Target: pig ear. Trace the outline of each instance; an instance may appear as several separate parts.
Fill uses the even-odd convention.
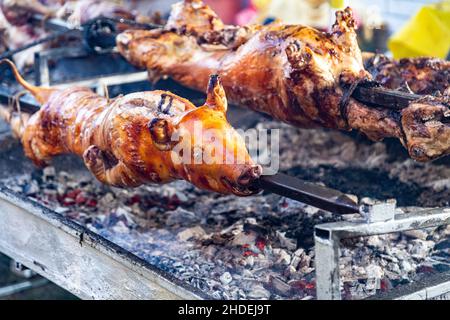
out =
[[[168,120],[160,118],[153,118],[148,125],[149,130],[154,144],[156,147],[162,151],[167,151],[171,149],[173,145],[171,138],[174,131],[174,127]]]
[[[224,113],[227,111],[227,101],[226,97],[225,92],[220,82],[220,79],[218,75],[211,75],[209,81],[207,92],[207,97],[205,105],[213,109],[220,111]]]

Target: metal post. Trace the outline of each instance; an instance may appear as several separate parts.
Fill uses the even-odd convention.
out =
[[[339,239],[329,232],[316,229],[314,234],[315,244],[315,257],[316,279],[316,289],[317,299],[322,300],[341,300],[340,285],[339,262],[340,252]]]

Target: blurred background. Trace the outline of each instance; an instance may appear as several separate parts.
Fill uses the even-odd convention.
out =
[[[419,56],[433,56],[447,59],[450,47],[450,0],[330,0],[205,0],[219,15],[225,23],[242,25],[254,23],[267,23],[277,19],[288,24],[303,24],[325,31],[334,23],[335,11],[350,6],[353,10],[357,21],[359,41],[362,51],[385,53],[396,58]],[[159,10],[162,14],[169,12],[171,3],[177,2],[176,0],[164,1],[149,1],[154,4],[146,10]]]
[[[311,26],[324,31],[328,30],[334,21],[335,11],[349,6],[353,9],[358,26],[358,34],[360,46],[363,51],[385,53],[396,58],[419,56],[433,56],[443,58],[448,58],[450,46],[450,0],[438,1],[420,0],[280,0],[205,0],[219,15],[225,23],[242,25],[254,23],[268,23],[277,19],[289,24],[302,24]],[[74,299],[75,297],[45,280],[0,254],[0,299]],[[133,0],[135,6],[141,13],[150,15],[158,10],[164,18],[168,16],[171,4],[178,0],[149,0],[145,1]]]

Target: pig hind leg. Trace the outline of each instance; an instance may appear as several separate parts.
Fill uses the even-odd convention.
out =
[[[91,145],[83,154],[84,163],[90,171],[97,179],[103,183],[118,187],[135,187],[141,185],[142,181],[135,176],[133,172],[129,169],[125,163],[120,160],[118,160],[113,156],[102,150],[97,145]]]

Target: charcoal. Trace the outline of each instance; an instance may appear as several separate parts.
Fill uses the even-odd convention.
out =
[[[403,234],[409,237],[422,240],[426,240],[429,234],[430,233],[422,230],[409,230],[404,232],[403,233]]]
[[[177,238],[182,241],[186,241],[195,238],[193,239],[198,239],[202,238],[205,234],[205,231],[199,226],[195,226],[197,227],[188,228],[178,233]]]
[[[450,250],[450,239],[444,239],[444,240],[437,243],[436,244],[434,247],[434,250]]]
[[[125,223],[122,221],[118,221],[112,228],[113,231],[120,234],[121,233],[128,233],[129,230]]]
[[[283,248],[285,248],[291,251],[295,250],[297,248],[297,244],[296,243],[294,240],[287,237],[286,236],[284,231],[284,233],[277,231],[276,230],[276,234],[278,238],[280,245]]]
[[[414,270],[415,270],[415,269],[414,265],[407,261],[408,260],[403,260],[401,263],[401,267],[404,272],[408,273]]]
[[[285,297],[289,296],[291,291],[291,286],[287,283],[280,279],[276,277],[271,277],[268,287],[276,294]]]
[[[360,219],[359,215],[337,215],[299,202],[266,192],[244,198],[202,191],[183,181],[124,190],[103,185],[86,172],[80,172],[59,168],[55,163],[54,167],[33,170],[31,174],[2,180],[12,190],[25,194],[56,212],[81,224],[164,271],[217,299],[315,299],[314,245],[313,236],[315,224]],[[449,186],[450,166],[444,162],[417,163],[401,155],[395,145],[369,142],[362,137],[324,130],[302,130],[282,125],[280,141],[280,170],[301,178],[334,187],[359,199],[366,197],[377,199],[395,198],[401,209],[449,205],[450,193]],[[347,299],[362,299],[381,291],[388,291],[400,285],[413,282],[424,275],[448,270],[450,226],[342,241],[340,265],[343,297]],[[265,120],[258,128],[280,128],[280,123]]]
[[[427,256],[434,245],[434,242],[430,241],[425,241],[417,239],[415,239],[411,241],[412,246],[411,250],[411,254],[416,258],[419,259],[423,259]]]
[[[46,181],[52,181],[55,177],[56,173],[55,168],[51,166],[48,166],[44,168],[42,173],[43,175],[43,180]]]
[[[273,250],[273,254],[276,256],[276,260],[275,263],[278,264],[285,265],[289,265],[291,262],[291,256],[290,254],[286,252],[286,250],[279,248],[277,248]]]
[[[23,192],[27,195],[33,195],[37,194],[40,190],[40,188],[38,182],[34,180],[31,180],[28,184],[27,182],[23,188]]]
[[[374,278],[379,279],[380,279],[384,276],[383,271],[381,267],[377,265],[371,264],[373,265],[369,265],[366,269],[367,277],[370,279]]]

